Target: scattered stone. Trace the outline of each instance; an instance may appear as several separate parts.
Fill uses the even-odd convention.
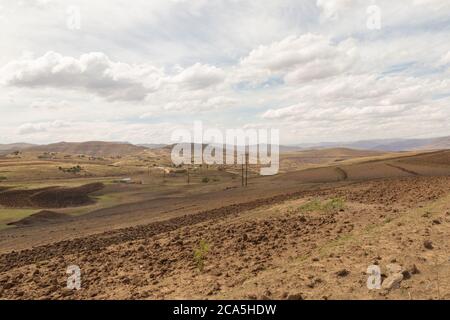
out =
[[[411,277],[411,273],[407,270],[403,270],[402,273],[404,279],[407,280],[405,279],[410,279]]]
[[[441,224],[441,221],[439,219],[435,219],[431,222],[435,225],[437,225]]]
[[[386,267],[387,272],[388,276],[391,275],[395,274],[402,273],[403,269],[402,268],[399,264],[391,263],[392,264],[387,264]]]
[[[382,286],[383,289],[390,290],[396,288],[398,288],[400,284],[403,279],[403,275],[400,273],[396,273],[398,274],[393,274],[389,276],[383,281]]]
[[[303,300],[303,297],[301,293],[297,293],[295,294],[289,294],[287,298],[287,300]]]
[[[11,289],[14,285],[13,283],[9,282],[5,284],[4,283],[3,288],[6,290]]]
[[[339,277],[345,277],[351,272],[347,271],[349,270],[344,269],[340,270],[335,274]]]
[[[406,269],[408,272],[414,275],[415,274],[419,274],[420,272],[420,271],[415,264],[413,264],[409,266]]]
[[[429,240],[425,240],[423,243],[424,247],[427,249],[432,250],[434,248],[432,243],[433,242]]]
[[[74,292],[74,290],[66,289],[61,292],[61,293],[63,297],[67,297],[73,294]]]

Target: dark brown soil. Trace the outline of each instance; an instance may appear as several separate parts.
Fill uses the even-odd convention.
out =
[[[0,298],[87,299],[117,298],[121,299],[206,298],[268,298],[282,299],[299,293],[306,298],[323,298],[326,291],[328,297],[362,297],[377,298],[378,292],[368,292],[365,283],[366,277],[364,270],[382,255],[384,265],[395,260],[405,266],[411,262],[418,265],[421,273],[401,285],[412,287],[414,298],[434,297],[426,286],[427,278],[434,274],[432,256],[423,257],[417,246],[423,247],[423,238],[437,243],[429,253],[447,253],[445,238],[448,234],[448,206],[436,212],[442,224],[430,224],[437,217],[421,218],[407,218],[412,214],[409,208],[416,208],[438,200],[449,193],[450,177],[412,177],[363,182],[327,190],[305,191],[256,200],[138,226],[0,255],[0,283],[5,289],[0,294]],[[300,208],[300,203],[316,198],[325,200],[340,197],[347,199],[345,208],[337,211],[304,213]],[[66,267],[71,264],[79,265],[83,275],[82,291],[66,290]],[[205,261],[205,270],[199,271],[192,254],[202,240],[211,245]],[[441,298],[447,294],[447,272],[443,269],[440,274]],[[371,232],[380,238],[365,238],[372,227],[387,228],[384,232]],[[392,291],[391,296],[396,297],[404,291]],[[359,238],[345,245],[345,239]],[[436,233],[429,233],[431,228],[437,229]],[[339,276],[344,268],[346,276]],[[394,242],[383,245],[387,239]]]
[[[71,217],[65,214],[46,210],[43,210],[30,216],[15,222],[10,223],[7,225],[24,226],[32,226],[53,223],[58,222],[67,221],[71,219]]]
[[[23,190],[9,190],[0,192],[0,205],[12,208],[61,208],[86,205],[94,202],[94,200],[89,197],[89,194],[102,189],[105,186],[101,183],[94,183],[72,188],[60,187],[50,187],[37,189]]]

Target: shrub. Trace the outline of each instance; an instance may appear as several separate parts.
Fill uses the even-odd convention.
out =
[[[81,166],[78,165],[70,168],[66,168],[58,167],[58,170],[62,171],[66,173],[71,173],[75,174],[81,172],[83,170]]]
[[[319,200],[318,199],[314,199],[314,200],[308,202],[300,207],[300,210],[303,212],[321,211],[321,204]]]
[[[200,272],[203,272],[204,268],[206,255],[208,254],[210,248],[209,244],[206,241],[202,240],[199,243],[198,247],[194,250],[194,261],[196,265]]]
[[[333,198],[333,199],[324,204],[323,209],[328,212],[335,212],[341,210],[345,208],[345,203],[344,199],[340,198]]]
[[[334,198],[324,203],[322,203],[317,199],[310,201],[300,207],[300,211],[304,212],[321,211],[329,213],[334,212],[341,210],[345,208],[345,200],[341,198]]]
[[[202,180],[203,183],[208,183],[209,182],[209,178],[208,177],[204,177]]]

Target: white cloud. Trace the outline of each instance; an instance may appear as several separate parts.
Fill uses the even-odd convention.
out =
[[[176,83],[191,89],[202,89],[219,84],[223,82],[225,78],[225,72],[219,68],[213,66],[197,63],[185,69],[180,72],[176,76],[172,77],[169,81],[173,83]]]
[[[342,12],[349,9],[362,1],[348,0],[317,0],[316,4],[320,8],[323,19],[328,19],[335,20],[341,18]]]
[[[59,129],[61,128],[68,127],[70,124],[64,121],[59,120],[55,120],[51,122],[33,123],[25,123],[21,125],[17,128],[17,131],[19,135],[26,135],[43,132],[54,129]]]
[[[350,67],[356,58],[353,41],[351,39],[338,44],[332,44],[329,38],[315,34],[306,34],[299,36],[291,36],[267,46],[261,46],[253,51],[246,57],[241,60],[237,75],[238,80],[244,80],[255,81],[255,78],[261,82],[272,76],[277,76],[282,77],[287,83],[299,83],[312,80],[330,77],[345,71]]]
[[[51,110],[64,109],[68,109],[72,107],[66,100],[62,100],[60,101],[53,99],[37,99],[33,101],[32,101],[30,105],[31,108],[43,110]]]
[[[24,58],[10,62],[0,69],[2,79],[4,84],[11,86],[34,88],[50,87],[77,90],[82,90],[99,95],[112,100],[143,100],[148,93],[158,87],[162,74],[161,70],[149,65],[132,65],[111,60],[104,53],[94,52],[81,55],[78,59],[50,51],[36,59]]]
[[[439,62],[440,65],[450,65],[450,51],[449,51],[443,56],[442,57]]]
[[[450,2],[437,0],[376,0],[382,15],[382,30],[372,31],[366,28],[368,2],[361,0],[245,0],[174,0],[134,0],[132,7],[127,0],[69,1],[24,0],[20,2],[1,1],[0,36],[3,40],[0,61],[0,132],[2,137],[11,141],[22,140],[22,134],[31,142],[63,140],[123,140],[147,142],[160,138],[165,124],[169,127],[199,119],[225,127],[250,125],[281,127],[287,136],[280,136],[286,142],[294,142],[300,136],[311,140],[338,139],[361,139],[386,135],[397,136],[416,134],[436,135],[449,132],[449,80],[450,64],[448,18],[450,14]],[[67,29],[67,5],[80,5],[82,28],[76,31]],[[65,121],[69,126],[58,127],[52,122]]]

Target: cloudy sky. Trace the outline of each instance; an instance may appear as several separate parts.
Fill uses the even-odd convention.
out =
[[[126,141],[137,143],[169,142],[171,133],[176,128],[191,128],[194,120],[201,120],[207,128],[279,128],[282,143],[356,140],[382,138],[416,138],[450,135],[450,1],[442,0],[92,0],[0,0],[0,144],[21,141],[37,143],[95,140]]]

